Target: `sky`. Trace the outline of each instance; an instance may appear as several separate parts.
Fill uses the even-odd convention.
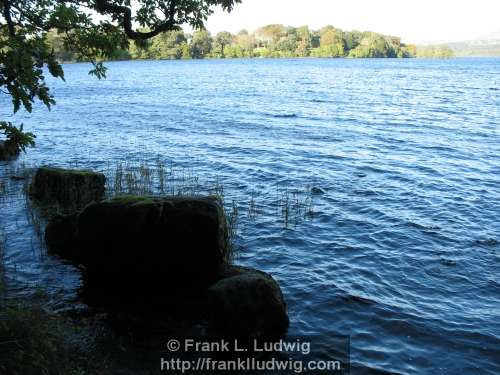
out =
[[[373,31],[388,35],[398,36],[408,43],[432,43],[482,39],[496,35],[500,40],[500,0],[303,0],[244,0],[229,15],[219,10],[209,18],[206,24],[207,29],[214,33],[225,30],[235,33],[242,29],[253,31],[263,25],[277,23],[294,26],[308,25],[315,30],[330,24],[336,27],[348,30]]]

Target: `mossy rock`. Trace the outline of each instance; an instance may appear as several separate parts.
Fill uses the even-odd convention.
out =
[[[229,337],[264,339],[277,339],[285,336],[289,325],[286,304],[281,289],[272,276],[264,272],[250,268],[237,266],[224,266],[220,275],[220,280],[213,284],[208,290],[208,303],[209,319],[212,327],[216,329],[216,333]]]
[[[121,288],[131,288],[140,284],[164,288],[188,288],[192,286],[209,285],[215,280],[220,265],[226,262],[229,256],[227,221],[222,206],[215,199],[200,197],[148,197],[125,196],[88,205],[75,219],[71,216],[54,218],[47,228],[46,239],[49,249],[74,262],[82,265],[85,269],[86,280],[93,283],[115,284]]]
[[[104,197],[106,177],[102,174],[86,170],[79,170],[65,169],[46,167],[42,167],[37,170],[29,190],[30,196],[35,202],[44,205],[52,205],[60,207],[64,209],[80,209],[93,202],[99,201]]]
[[[19,150],[15,148],[10,146],[8,142],[3,140],[0,140],[0,161],[8,161],[16,159],[19,155],[20,154]]]

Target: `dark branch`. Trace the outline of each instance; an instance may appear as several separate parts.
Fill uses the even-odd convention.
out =
[[[10,10],[11,12],[11,6],[9,1],[8,0],[4,0],[3,15],[7,24],[10,37],[14,37],[15,35],[15,26],[13,20],[12,21]]]
[[[24,11],[18,6],[13,4],[11,7],[18,11],[20,15],[26,19],[31,22],[38,28],[44,31],[50,31],[51,27],[44,24],[42,20],[35,18],[37,17],[32,16]]]
[[[132,29],[132,12],[129,7],[112,4],[105,0],[96,0],[96,8],[100,13],[113,14],[121,14],[123,17],[123,25],[125,33],[130,39],[137,40],[145,40],[153,37],[163,32],[171,30],[178,29],[179,27],[176,23],[174,18],[175,12],[175,6],[176,2],[172,1],[170,5],[169,15],[169,19],[164,22],[149,32],[139,32]]]

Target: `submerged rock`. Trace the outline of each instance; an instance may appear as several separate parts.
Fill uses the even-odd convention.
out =
[[[0,141],[0,161],[7,161],[12,160],[18,157],[20,153],[18,149],[11,147],[7,141],[1,140]]]
[[[249,268],[236,266],[226,266],[221,275],[221,279],[208,289],[208,294],[210,321],[223,335],[234,337],[267,338],[279,338],[284,336],[288,328],[289,320],[283,295],[279,286],[272,276],[261,271]]]
[[[45,167],[38,169],[35,175],[29,191],[31,198],[38,203],[46,205],[56,205],[63,208],[78,209],[83,207],[92,202],[100,201],[104,197],[106,177],[103,174],[85,170],[75,170]]]

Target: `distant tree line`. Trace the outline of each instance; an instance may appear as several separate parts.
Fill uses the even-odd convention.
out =
[[[111,58],[116,60],[137,59],[184,59],[272,57],[277,58],[318,57],[389,58],[407,58],[420,56],[415,46],[402,43],[400,38],[379,34],[374,32],[344,31],[329,25],[317,31],[310,30],[308,26],[297,27],[288,27],[278,24],[263,26],[253,33],[243,30],[235,35],[225,31],[212,35],[208,30],[199,30],[190,35],[181,30],[171,31],[160,34],[149,40],[130,42],[129,50],[120,50]],[[58,59],[62,61],[76,61],[78,56],[64,45],[62,36],[51,30],[47,35],[47,42],[53,49]]]

